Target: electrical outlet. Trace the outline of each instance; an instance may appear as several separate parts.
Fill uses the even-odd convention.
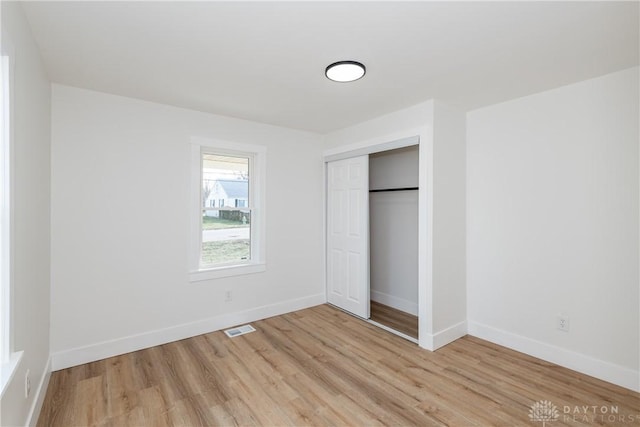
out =
[[[224,301],[227,302],[231,302],[232,300],[232,291],[228,290],[226,291],[225,292],[225,297]]]
[[[569,316],[560,314],[557,317],[557,329],[565,332],[569,332],[570,323],[569,320]]]
[[[31,388],[30,371],[28,368],[25,374],[25,398],[28,398],[30,394]]]

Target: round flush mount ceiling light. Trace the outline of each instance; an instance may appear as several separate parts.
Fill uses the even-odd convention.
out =
[[[351,82],[361,78],[366,74],[366,69],[364,65],[355,61],[339,61],[328,66],[325,71],[325,74],[328,79],[338,82]]]

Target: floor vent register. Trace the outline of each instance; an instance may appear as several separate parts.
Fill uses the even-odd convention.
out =
[[[255,330],[251,325],[244,325],[238,327],[232,328],[224,331],[224,332],[227,336],[231,338],[246,334],[252,332],[256,331]]]

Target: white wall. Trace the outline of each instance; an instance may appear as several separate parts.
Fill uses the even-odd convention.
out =
[[[3,50],[7,43],[13,46],[15,61],[13,72],[13,151],[13,237],[14,243],[13,260],[12,307],[13,351],[24,351],[22,360],[0,403],[0,426],[24,425],[30,421],[35,423],[40,404],[38,391],[46,387],[50,371],[48,363],[49,357],[50,233],[50,85],[30,30],[20,5],[16,2],[2,2],[2,20]],[[32,389],[28,399],[23,395],[26,369],[30,370]]]
[[[439,334],[443,343],[451,342],[451,337],[458,338],[466,333],[466,126],[466,118],[464,113],[436,100],[434,104],[433,195],[433,283],[433,329],[437,339]],[[437,341],[435,347],[440,347]]]
[[[414,315],[418,315],[418,190],[379,192],[369,192],[370,218],[370,299]],[[418,187],[418,158],[419,154],[418,145],[369,155],[369,189],[385,189]]]
[[[638,67],[470,112],[467,117],[468,145],[468,315],[471,333],[598,377],[638,390],[639,336],[639,234]],[[570,333],[556,330],[556,316],[561,313],[570,316]]]
[[[63,86],[53,85],[52,177],[52,345],[54,369],[168,341],[324,302],[322,199],[322,140],[317,135]],[[196,136],[266,146],[266,252],[267,272],[193,283],[188,283],[190,136]],[[229,289],[233,294],[233,301],[224,303],[224,294]],[[291,203],[291,194],[296,194],[295,203]]]
[[[398,149],[390,150],[372,154],[369,157],[369,189],[375,189],[402,188],[418,187],[419,173],[419,147],[416,145]]]

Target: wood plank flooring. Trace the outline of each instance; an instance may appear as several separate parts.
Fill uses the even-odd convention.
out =
[[[530,405],[541,400],[549,400],[560,409],[559,420],[547,423],[547,427],[587,425],[640,425],[640,394],[604,382],[473,337],[465,337],[435,352],[424,351],[412,343],[331,307],[324,305],[252,323],[258,331],[230,339],[220,331],[99,361],[53,373],[38,424],[44,426],[228,426],[236,425],[297,426],[542,426],[541,422],[530,422],[529,415]],[[639,417],[632,423],[585,418],[569,419],[563,413],[563,406],[617,406],[618,416]]]
[[[370,319],[416,339],[418,338],[418,317],[377,302],[371,300],[370,305]]]

